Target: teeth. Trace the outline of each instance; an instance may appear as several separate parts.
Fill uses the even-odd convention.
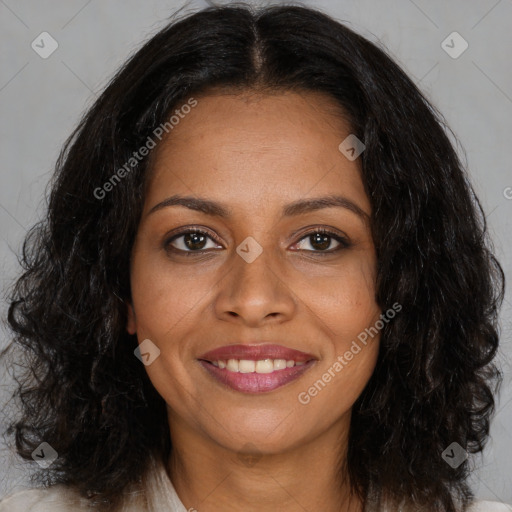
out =
[[[239,371],[239,361],[234,359],[229,359],[227,363],[226,369],[230,371],[237,372]]]
[[[253,360],[244,360],[230,359],[226,362],[221,360],[211,362],[213,365],[219,368],[234,372],[247,373],[257,373],[261,374],[272,373],[273,371],[304,365],[306,362],[296,362],[292,360],[278,359],[267,359],[255,361]]]
[[[272,373],[274,370],[274,364],[273,360],[269,359],[265,359],[267,360],[258,360],[256,363],[255,368],[255,372],[260,374],[265,373]]]
[[[240,360],[239,363],[239,372],[242,373],[251,373],[255,371],[256,364],[255,361],[251,360]]]
[[[283,369],[287,367],[287,361],[284,359],[278,359],[274,360],[274,370],[279,370]]]

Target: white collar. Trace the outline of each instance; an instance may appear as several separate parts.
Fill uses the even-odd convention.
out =
[[[149,510],[167,510],[170,512],[191,512],[195,508],[186,509],[179,497],[171,481],[163,464],[159,461],[153,460],[151,467],[146,480],[146,499],[148,500]]]

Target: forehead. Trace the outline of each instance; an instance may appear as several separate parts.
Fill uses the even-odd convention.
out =
[[[334,99],[319,93],[285,91],[271,94],[246,92],[241,94],[220,92],[196,97],[197,105],[186,114],[182,114],[179,121],[154,151],[148,183],[148,203],[154,203],[173,193],[180,193],[215,196],[242,205],[249,201],[265,197],[268,205],[275,200],[292,200],[310,195],[343,192],[360,201],[362,208],[370,209],[361,178],[358,161],[349,161],[338,149],[339,144],[350,134],[351,128],[341,108]]]

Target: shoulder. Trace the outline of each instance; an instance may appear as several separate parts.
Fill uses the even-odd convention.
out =
[[[38,488],[21,491],[8,496],[0,501],[0,512],[76,512],[88,509],[86,499],[81,498],[71,489],[62,485],[57,485],[46,488]]]
[[[14,493],[0,500],[0,512],[90,512],[97,509],[91,501],[79,495],[78,491],[68,485],[58,484],[53,486],[28,489]],[[154,462],[142,480],[141,485],[135,484],[126,488],[121,501],[121,509],[125,512],[141,512],[170,510],[177,512],[187,512],[176,493],[162,465]]]
[[[479,501],[477,500],[469,507],[467,512],[512,512],[512,506],[508,505],[504,503],[485,501]]]

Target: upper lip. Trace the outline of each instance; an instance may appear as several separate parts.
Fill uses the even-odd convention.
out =
[[[313,355],[283,346],[276,344],[234,344],[220,347],[207,352],[200,356],[199,359],[205,360],[210,362],[222,360],[226,361],[230,359],[256,360],[273,359],[279,359],[292,360],[296,362],[306,362],[315,358]]]

